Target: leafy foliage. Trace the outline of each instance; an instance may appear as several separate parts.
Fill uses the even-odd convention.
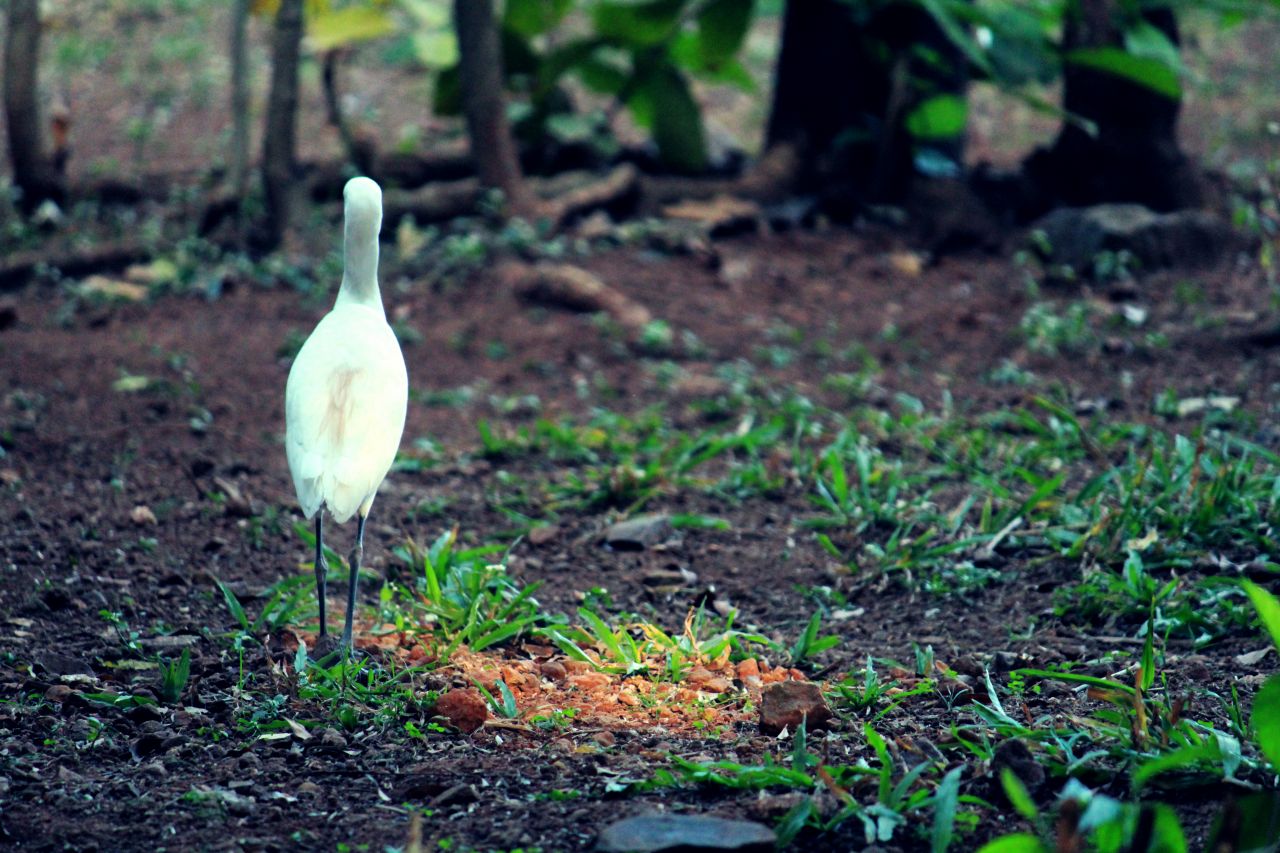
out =
[[[512,640],[544,620],[533,597],[537,584],[521,587],[509,578],[501,564],[485,561],[486,556],[502,550],[501,546],[489,546],[457,551],[457,528],[441,534],[425,551],[412,542],[395,552],[421,575],[413,588],[400,591],[423,616],[433,635],[441,645],[440,657],[445,660],[462,644],[477,652]]]

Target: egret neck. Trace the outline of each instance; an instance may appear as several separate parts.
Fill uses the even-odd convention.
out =
[[[344,273],[335,306],[351,304],[364,306],[385,317],[377,277],[379,254],[378,234],[381,226],[381,192],[372,181],[356,179],[349,183],[345,193],[344,258]]]

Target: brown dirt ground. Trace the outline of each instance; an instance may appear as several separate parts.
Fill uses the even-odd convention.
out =
[[[315,322],[325,305],[283,290],[239,284],[214,301],[189,296],[82,309],[67,322],[58,294],[32,287],[16,295],[17,324],[0,333],[0,435],[4,436],[0,609],[0,726],[1,844],[34,849],[333,849],[337,843],[403,844],[407,804],[430,807],[424,834],[480,848],[585,849],[608,820],[653,808],[776,817],[791,801],[685,789],[613,800],[609,781],[645,778],[666,753],[752,760],[787,748],[759,735],[751,718],[729,718],[719,734],[695,733],[680,721],[574,726],[559,734],[486,727],[472,736],[407,737],[399,720],[303,741],[264,741],[236,734],[238,662],[219,635],[235,627],[210,580],[218,576],[246,595],[297,571],[310,555],[290,529],[296,514],[281,445],[285,342]],[[1028,305],[1021,270],[1002,259],[948,258],[911,275],[890,260],[900,238],[872,229],[741,237],[714,244],[714,260],[628,248],[594,255],[584,265],[705,343],[708,354],[680,362],[691,375],[708,376],[715,364],[757,357],[778,323],[799,329],[805,341],[863,342],[885,368],[871,402],[905,391],[935,407],[947,391],[962,412],[1018,405],[1023,392],[994,387],[982,379],[1007,358],[1063,385],[1073,400],[1104,398],[1126,418],[1147,419],[1156,392],[1239,394],[1273,444],[1270,397],[1280,366],[1276,354],[1248,337],[1274,323],[1265,280],[1246,266],[1153,275],[1141,281],[1138,297],[1171,344],[1160,352],[1111,346],[1083,359],[1051,359],[1027,354],[1010,324]],[[843,644],[823,660],[833,673],[858,668],[867,655],[909,662],[912,642],[932,644],[940,658],[963,672],[1006,651],[1033,665],[1102,657],[1116,640],[1051,616],[1052,590],[1075,572],[1070,566],[1048,564],[983,590],[979,599],[935,598],[889,586],[851,582],[796,525],[808,510],[805,488],[794,484],[770,501],[737,505],[684,494],[658,497],[649,508],[727,517],[730,531],[691,531],[661,552],[614,553],[597,542],[610,512],[565,511],[550,542],[517,545],[510,566],[518,579],[545,581],[538,598],[551,610],[572,611],[585,590],[602,586],[621,609],[647,613],[673,631],[707,585],[741,610],[741,621],[789,640],[813,610],[799,585],[834,584],[864,613],[837,626]],[[386,572],[393,543],[430,540],[452,522],[473,538],[511,527],[488,496],[549,463],[524,458],[497,462],[476,457],[475,420],[501,420],[492,398],[537,394],[545,417],[585,413],[597,404],[632,413],[667,399],[696,424],[693,403],[714,390],[697,383],[662,387],[653,360],[629,354],[586,316],[522,305],[487,271],[451,288],[387,285],[388,311],[423,334],[406,352],[415,399],[468,385],[485,389],[459,408],[411,404],[405,442],[427,435],[442,445],[445,465],[391,476],[374,508],[368,546],[372,571]],[[195,635],[192,683],[183,707],[119,711],[92,705],[56,686],[147,692],[157,677],[119,666],[128,656],[98,611],[117,610],[146,641],[164,634]],[[1171,650],[1168,670],[1176,683],[1254,682],[1231,657],[1257,642],[1241,638],[1192,655]],[[945,738],[951,712],[929,699],[889,731],[905,751]],[[804,346],[793,364],[765,369],[778,383],[829,403],[820,383],[829,367],[820,354]],[[657,595],[642,581],[647,570],[673,565],[697,572],[695,586]],[[234,517],[209,499],[215,475],[233,483],[253,506],[254,518]],[[254,646],[243,661],[261,691],[276,677],[264,650]],[[861,829],[853,826],[806,844],[806,850],[860,847]],[[1207,301],[1191,312],[1170,295],[1186,279],[1198,283]],[[1071,713],[1070,692],[1038,699],[1028,712]],[[138,393],[112,390],[124,373],[163,379]],[[510,666],[525,666],[540,651],[518,646],[505,651]],[[239,794],[216,804],[188,794],[203,787]],[[978,838],[1014,825],[989,811]],[[414,507],[447,499],[442,516],[423,518]],[[213,415],[208,429],[195,433],[189,421],[201,408]],[[153,510],[154,525],[132,519],[139,505]],[[975,777],[965,790],[983,795],[987,781]],[[821,748],[852,749],[847,736]],[[488,357],[499,340],[509,357]],[[341,551],[351,531],[333,533]]]

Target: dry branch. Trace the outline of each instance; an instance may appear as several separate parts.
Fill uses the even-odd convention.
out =
[[[443,221],[476,212],[483,191],[477,178],[467,178],[462,180],[432,183],[415,190],[386,189],[383,198],[385,228],[393,227],[402,218],[411,215],[418,224]]]
[[[88,248],[15,252],[0,260],[0,291],[18,289],[42,265],[61,271],[65,276],[77,276],[92,272],[122,268],[149,258],[151,254],[141,242],[134,240],[124,240],[96,245]]]
[[[640,194],[639,172],[631,164],[623,164],[614,168],[602,178],[592,180],[549,198],[549,182],[533,181],[534,191],[546,199],[556,226],[561,227],[568,222],[594,210],[605,208],[633,207]]]
[[[624,294],[610,287],[591,272],[572,265],[544,263],[532,266],[518,263],[508,263],[499,272],[499,277],[516,295],[530,302],[586,312],[604,312],[631,334],[637,334],[653,319],[650,311]]]
[[[539,199],[538,208],[542,217],[549,220],[554,229],[595,209],[631,207],[639,191],[639,175],[633,166],[621,165],[600,178],[579,173],[544,180],[529,179],[529,187]],[[414,190],[387,189],[384,193],[384,222],[393,227],[402,217],[411,216],[420,224],[443,221],[476,213],[483,193],[480,181],[473,177],[460,180],[432,183]],[[573,184],[573,188],[561,191],[566,184]]]

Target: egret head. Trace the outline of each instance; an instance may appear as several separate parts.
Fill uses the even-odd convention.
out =
[[[344,206],[345,228],[349,238],[368,240],[376,237],[380,230],[382,215],[382,195],[379,185],[368,177],[357,177],[349,180],[344,187]]]

